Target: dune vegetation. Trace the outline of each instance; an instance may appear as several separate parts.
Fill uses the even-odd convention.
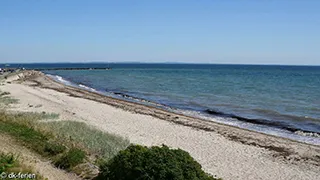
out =
[[[207,174],[201,169],[201,165],[194,160],[188,153],[182,150],[178,150],[170,149],[166,146],[149,148],[137,145],[131,145],[128,139],[112,134],[101,131],[82,122],[68,121],[63,121],[59,120],[59,114],[52,113],[18,112],[12,111],[7,108],[11,104],[18,103],[18,100],[11,98],[10,93],[4,92],[0,92],[0,132],[10,136],[17,140],[17,142],[40,155],[42,157],[51,161],[54,166],[67,171],[76,173],[80,178],[89,179],[102,179],[106,178],[113,179],[144,179],[146,180],[167,178],[180,180],[185,179],[192,179],[207,180],[215,178]],[[1,171],[5,172],[14,167],[24,167],[19,163],[19,155],[1,154],[0,158],[1,164]],[[25,168],[23,171],[32,172],[32,169]],[[117,168],[122,169],[121,173]],[[127,167],[125,164],[131,164]],[[43,178],[40,175],[36,177]]]

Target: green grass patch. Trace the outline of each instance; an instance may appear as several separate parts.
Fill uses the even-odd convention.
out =
[[[0,121],[0,132],[3,132],[8,134],[14,137],[27,147],[44,156],[54,156],[62,152],[67,148],[62,145],[54,143],[49,141],[53,136],[49,133],[45,134],[36,130],[35,129],[24,124],[19,124],[15,122],[8,122]]]
[[[116,155],[119,151],[125,149],[130,144],[129,140],[123,138],[119,136],[101,131],[89,126],[82,122],[68,121],[57,121],[51,122],[44,123],[45,126],[58,136],[62,137],[68,137],[73,141],[81,144],[92,153],[95,154],[104,159],[109,159]]]
[[[40,113],[32,112],[20,112],[16,113],[16,112],[11,113],[3,111],[0,111],[0,120],[5,121],[11,122],[15,122],[21,124],[27,124],[30,126],[37,126],[37,122],[40,120],[54,119],[58,119],[59,118],[59,114],[53,113],[48,113],[44,112]]]
[[[9,168],[11,168],[15,166],[16,164],[16,159],[13,154],[8,154],[0,153],[0,174],[4,172],[7,172]]]
[[[65,139],[65,137],[56,137],[52,132],[52,130],[45,129],[43,125],[48,123],[41,122],[38,120],[51,118],[55,118],[58,116],[55,114],[39,113],[8,113],[0,110],[0,133],[4,133],[8,134],[18,140],[20,143],[44,157],[47,157],[54,160],[55,162],[54,164],[58,167],[69,170],[78,164],[83,162],[86,156],[86,153],[80,149],[74,148],[74,143],[65,144],[61,139]]]
[[[58,167],[63,169],[70,170],[74,167],[83,162],[86,156],[86,154],[85,152],[81,150],[76,148],[73,148],[71,149],[56,160],[54,164]]]
[[[60,140],[66,137],[60,137],[61,139],[55,136],[52,132],[45,129],[40,124],[47,124],[42,122],[37,121],[47,117],[47,114],[35,113],[7,113],[2,111],[0,114],[0,133],[5,133],[10,135],[16,139],[22,144],[32,150],[44,157],[47,157],[54,160],[56,166],[65,169],[69,170],[78,164],[83,162],[87,154],[82,150],[72,147],[75,145],[71,143],[67,144],[67,145]]]
[[[8,176],[11,173],[19,174],[17,173],[26,174],[30,174],[30,178],[26,177],[27,178],[9,178],[12,179],[20,179],[25,180],[32,179],[41,180],[45,179],[40,175],[35,173],[33,173],[33,169],[20,163],[19,160],[19,156],[13,155],[15,154],[10,153],[4,154],[6,153],[0,153],[0,171],[1,179],[9,179]],[[7,178],[4,177],[4,172],[7,176]]]
[[[58,143],[51,141],[55,138],[52,133],[44,131],[39,127],[37,127],[37,121],[45,117],[45,115],[37,113],[8,113],[0,110],[0,132],[8,134],[20,141],[24,145],[29,148],[44,156],[53,156],[63,152],[66,148],[66,147]]]

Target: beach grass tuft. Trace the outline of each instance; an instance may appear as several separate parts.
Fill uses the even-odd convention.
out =
[[[19,142],[28,148],[36,152],[42,156],[54,159],[58,159],[55,164],[59,167],[64,168],[70,168],[82,162],[86,154],[81,150],[76,149],[70,144],[67,145],[62,143],[51,131],[47,131],[41,127],[41,123],[37,121],[43,118],[43,114],[31,113],[7,113],[4,111],[0,111],[0,133],[4,133],[8,134],[13,137]],[[68,151],[67,149],[72,149]]]
[[[129,140],[116,135],[104,132],[101,131],[89,126],[83,122],[69,121],[56,121],[52,122],[43,123],[44,125],[58,136],[63,137],[69,137],[72,141],[77,142],[84,145],[86,149],[88,149],[91,153],[96,155],[104,159],[109,159],[116,155],[119,151],[124,149],[130,145]]]
[[[74,167],[83,162],[84,162],[85,156],[86,158],[86,153],[82,150],[77,148],[73,148],[66,152],[56,160],[54,164],[58,167],[63,169],[70,170]]]
[[[14,167],[16,164],[16,158],[13,154],[9,153],[9,154],[0,153],[0,174],[7,171],[10,168]]]
[[[0,105],[4,106],[2,105],[6,105],[5,106],[12,104],[15,104],[19,102],[18,99],[12,98],[10,95],[9,97],[10,93],[11,92],[1,92],[0,90]]]
[[[30,167],[25,165],[19,161],[20,156],[10,153],[2,153],[1,151],[0,156],[0,173],[3,177],[1,178],[6,179],[2,173],[9,173],[7,172],[14,173],[22,173],[30,174],[32,178],[28,178],[31,179],[41,180],[45,179],[40,175],[35,173],[33,173],[33,168]],[[21,179],[29,179],[27,178],[18,178]]]
[[[49,113],[41,112],[43,113],[29,112],[13,112],[2,110],[0,110],[0,118],[3,118],[0,120],[7,122],[13,122],[17,123],[21,125],[23,124],[37,129],[41,129],[41,127],[39,124],[39,120],[56,119],[60,118],[59,117],[59,114],[53,113]]]
[[[48,141],[53,137],[50,133],[46,133],[39,131],[25,123],[21,123],[21,124],[16,121],[8,121],[8,120],[7,116],[2,114],[1,116],[0,114],[0,132],[9,134],[10,135],[14,137],[24,145],[27,147],[44,156],[50,156],[55,155],[61,153],[61,149],[65,149],[66,148],[62,145],[58,144]]]
[[[41,120],[45,120],[58,119],[60,115],[56,113],[47,113],[43,111],[42,113],[37,113],[31,112],[30,115],[34,117],[36,119]]]
[[[59,116],[56,114],[21,112],[19,113],[9,112],[2,110],[0,113],[0,136],[2,132],[15,138],[18,142],[42,156],[51,159],[55,166],[71,171],[80,164],[89,162],[90,163],[98,163],[105,162],[116,155],[119,151],[124,149],[130,144],[128,140],[115,135],[102,132],[91,127],[82,122],[68,121],[39,121],[48,118],[55,118]],[[81,172],[81,174],[86,174],[85,172]]]

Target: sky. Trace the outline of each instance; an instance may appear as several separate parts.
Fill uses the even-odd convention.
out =
[[[314,0],[175,0],[163,0],[159,1],[145,0],[84,0],[0,0],[0,63],[64,62],[169,62],[231,64],[277,64],[300,65],[320,65],[320,0]]]

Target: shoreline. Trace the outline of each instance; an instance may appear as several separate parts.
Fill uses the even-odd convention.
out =
[[[60,85],[65,86],[81,93],[83,91],[95,94],[96,96],[100,96],[112,99],[114,101],[118,101],[126,106],[130,106],[127,110],[126,107],[118,106],[118,104],[110,103],[105,101],[101,101],[95,98],[90,98],[83,96],[85,98],[117,107],[136,113],[144,114],[153,116],[160,119],[173,122],[179,124],[192,127],[197,128],[208,131],[212,131],[212,129],[207,127],[181,122],[178,119],[179,116],[186,118],[190,121],[195,120],[195,119],[201,123],[215,123],[221,125],[248,131],[256,133],[259,133],[277,138],[280,138],[310,145],[320,146],[320,138],[318,133],[304,130],[297,128],[290,127],[286,127],[282,124],[278,124],[275,122],[267,122],[265,123],[260,120],[256,121],[255,119],[245,118],[240,116],[217,111],[209,109],[203,111],[208,115],[212,114],[217,116],[219,118],[233,118],[237,120],[241,123],[249,123],[250,126],[259,125],[266,126],[263,128],[269,128],[267,127],[275,128],[273,133],[279,133],[283,136],[264,132],[263,130],[259,131],[259,130],[247,127],[248,128],[243,127],[237,123],[233,124],[232,125],[222,121],[217,121],[214,117],[206,118],[206,116],[196,116],[188,115],[184,113],[178,111],[184,109],[177,109],[173,107],[168,106],[164,104],[160,104],[148,100],[135,97],[123,93],[113,92],[108,92],[110,93],[121,96],[121,98],[106,95],[102,92],[82,84],[76,84],[70,81],[63,79],[63,77],[58,76],[62,80],[55,79],[55,75],[49,75],[42,73],[46,77],[48,81],[52,81]],[[308,143],[306,140],[300,140],[292,138],[285,137],[286,134],[291,135],[301,136],[301,138],[319,138],[319,142],[315,144],[316,143],[311,143],[310,139]],[[67,93],[72,96],[78,96],[73,93],[69,91],[65,91],[54,87],[49,87],[43,86],[43,87]],[[143,108],[157,109],[154,113],[146,113]],[[143,109],[136,109],[132,110],[131,106],[138,106]],[[42,82],[38,81],[38,85],[42,86]],[[168,114],[170,117],[175,116],[173,119],[168,117]],[[280,132],[283,130],[287,131],[289,132]],[[162,116],[162,114],[166,114],[167,116]],[[66,81],[66,84],[61,81]]]
[[[251,133],[256,133],[261,134],[275,138],[280,138],[286,140],[313,146],[320,147],[319,145],[303,142],[288,138],[265,133],[239,127],[214,121],[210,121],[196,117],[191,116],[181,113],[170,111],[147,104],[143,104],[136,102],[118,98],[107,96],[98,92],[91,91],[83,89],[69,85],[64,84],[53,79],[40,71],[35,71],[36,76],[25,76],[24,81],[31,81],[35,83],[37,87],[52,89],[61,92],[66,93],[72,97],[84,98],[90,100],[110,105],[128,111],[145,115],[149,115],[160,119],[195,128],[202,129],[200,130],[219,132],[211,128],[210,125],[217,126],[225,126],[228,128],[234,128],[240,130],[247,131]],[[185,119],[189,121],[195,121],[195,125],[191,122],[180,121],[179,119]],[[97,98],[103,98],[101,99]]]
[[[234,127],[238,127],[242,129],[246,129],[267,134],[290,139],[297,141],[302,142],[309,144],[320,145],[320,136],[319,132],[312,131],[304,129],[294,125],[283,122],[277,121],[272,121],[267,119],[259,118],[250,118],[243,116],[239,115],[215,110],[206,108],[201,110],[179,108],[168,105],[132,95],[127,94],[124,92],[118,91],[114,91],[106,89],[105,91],[95,89],[85,84],[81,83],[77,84],[58,75],[44,74],[55,81],[63,84],[67,86],[71,86],[75,88],[97,93],[108,97],[116,99],[139,104],[173,113],[207,121],[213,121],[217,123],[230,125]],[[270,133],[266,133],[267,130]]]
[[[98,93],[91,92],[62,84],[51,79],[40,72],[34,71],[25,71],[23,74],[11,79],[11,84],[6,85],[7,91],[12,91],[13,94],[23,99],[20,109],[28,109],[25,105],[30,102],[34,103],[39,102],[46,104],[45,108],[52,111],[57,110],[67,114],[67,119],[72,118],[81,119],[92,125],[107,131],[112,131],[122,135],[128,136],[132,142],[147,145],[168,144],[169,146],[181,148],[187,150],[193,156],[200,161],[203,166],[207,171],[225,179],[242,179],[250,173],[253,174],[251,179],[271,179],[269,177],[275,177],[275,179],[286,179],[290,176],[295,177],[301,177],[296,173],[305,174],[311,174],[310,177],[316,177],[320,170],[320,146],[308,144],[288,139],[228,125],[199,119],[181,114],[170,112],[145,105],[126,101],[105,96]],[[273,172],[282,167],[288,176],[283,177],[281,172]],[[253,168],[255,172],[247,172],[248,168]],[[21,84],[14,83],[14,80],[18,80]],[[65,100],[67,104],[62,104]],[[39,107],[38,111],[43,110]]]
[[[308,121],[304,122],[304,117],[278,113],[276,110],[272,116],[250,116],[250,114],[241,114],[218,110],[214,108],[191,106],[186,106],[175,107],[165,102],[158,101],[155,99],[139,96],[139,93],[132,92],[129,90],[124,91],[113,89],[104,88],[92,86],[77,80],[74,82],[72,79],[64,78],[53,72],[48,72],[47,76],[59,83],[76,88],[98,93],[102,95],[120,100],[128,101],[167,111],[173,112],[173,113],[207,121],[213,121],[217,123],[230,125],[234,127],[251,130],[262,133],[285,138],[309,144],[320,145],[320,132],[317,130],[318,126],[317,121],[314,122],[310,120],[317,120],[309,117]],[[286,120],[279,120],[282,118],[289,118]]]
[[[141,104],[137,102],[129,101],[124,100],[126,99],[120,99],[104,95],[98,92],[89,91],[87,90],[71,86],[56,81],[46,75],[40,71],[35,72],[40,72],[36,78],[31,76],[32,81],[36,83],[39,87],[51,89],[61,92],[69,94],[71,96],[76,97],[83,98],[110,105],[128,111],[145,115],[150,115],[159,119],[168,121],[176,123],[182,125],[207,131],[220,132],[215,130],[210,126],[225,126],[228,128],[234,128],[238,130],[249,131],[247,132],[262,134],[268,136],[272,138],[281,138],[281,139],[313,146],[319,147],[319,145],[303,142],[292,139],[274,135],[256,131],[218,122],[214,121],[210,121],[196,117],[186,115],[181,113],[168,111],[160,108],[145,104]],[[232,140],[237,139],[237,141],[244,143],[239,139],[224,133],[221,133],[221,135],[226,135]],[[179,119],[188,120],[186,121],[180,121]],[[26,80],[30,80],[28,76]],[[196,121],[194,122],[187,122],[187,121]],[[258,143],[256,146],[260,146]],[[262,144],[261,147],[265,147]],[[102,98],[102,100],[97,98]]]

